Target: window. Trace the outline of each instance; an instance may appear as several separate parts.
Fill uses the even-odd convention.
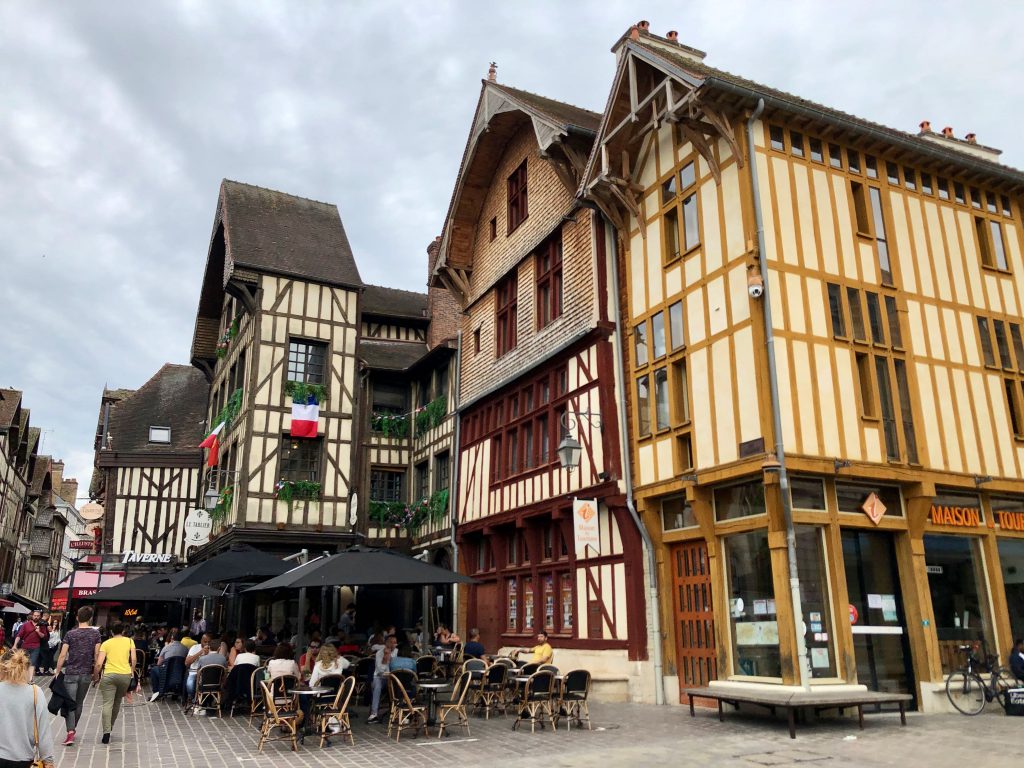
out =
[[[794,510],[821,511],[827,510],[823,480],[815,478],[807,478],[795,477],[790,480],[791,505]]]
[[[954,182],[954,194],[956,203],[961,204],[965,204],[965,197],[964,186],[958,182]]]
[[[646,374],[637,379],[637,423],[640,437],[649,436],[651,432],[650,414],[649,378]]]
[[[986,195],[986,210],[991,213],[998,213],[996,194],[989,192]]]
[[[888,322],[890,345],[894,348],[902,348],[902,339],[895,297],[888,295],[884,297]]]
[[[811,619],[806,636],[812,678],[828,678],[837,676],[835,638],[832,631],[831,600],[829,594],[823,528],[809,525],[798,525],[795,529],[795,550],[800,586],[800,595],[802,610]]]
[[[370,499],[374,501],[393,502],[400,502],[405,501],[403,491],[405,472],[400,470],[393,470],[371,469]]]
[[[848,165],[850,172],[859,174],[861,170],[859,154],[853,150],[847,150],[847,155]]]
[[[865,327],[864,323],[863,310],[861,302],[860,293],[857,289],[848,287],[847,290],[847,295],[852,325],[853,338],[858,341],[866,341]]]
[[[791,151],[793,155],[800,157],[804,157],[804,139],[802,134],[796,131],[790,131],[790,137]]]
[[[281,436],[280,462],[278,475],[280,479],[288,481],[297,481],[320,482],[320,463],[322,443],[321,438],[311,439],[294,439],[287,436]]]
[[[900,455],[889,371],[888,358],[877,355],[874,359],[877,379],[879,408],[887,456],[889,461],[899,461]]]
[[[723,544],[724,549],[729,607],[730,636],[732,644],[733,674],[737,675],[778,678],[782,676],[781,661],[778,640],[778,625],[771,558],[767,530],[762,529],[726,537]]]
[[[525,159],[518,168],[507,179],[507,196],[508,200],[507,209],[508,233],[513,232],[528,216],[527,189],[527,162]]]
[[[563,295],[562,270],[562,250],[561,233],[559,232],[538,251],[536,256],[537,306],[537,322],[539,329],[546,326],[561,315]]]
[[[873,156],[865,155],[865,160],[866,174],[870,179],[878,179],[878,174],[876,160]]]
[[[949,194],[948,183],[946,179],[938,178],[937,183],[938,195],[940,199],[945,200],[949,200]]]
[[[688,385],[687,364],[685,358],[672,362],[672,391],[673,395],[674,421],[677,425],[690,422],[690,411],[688,393]]]
[[[478,326],[473,332],[473,344],[474,354],[479,354],[481,350],[481,330]]]
[[[294,339],[289,341],[287,380],[301,383],[318,384],[325,384],[324,374],[327,343]]]
[[[855,219],[855,228],[857,233],[862,235],[869,236],[871,232],[866,195],[865,186],[859,182],[851,181],[850,185]]]
[[[903,168],[904,178],[904,182],[907,189],[914,190],[917,188],[915,171],[909,168]]]
[[[634,346],[636,366],[639,367],[647,364],[648,360],[647,325],[645,321],[634,327]]]
[[[1005,370],[1013,370],[1013,362],[1010,356],[1005,324],[1003,321],[993,319],[992,324],[996,340],[996,345],[999,355],[1001,367]]]
[[[1011,217],[1012,214],[1009,196],[1003,195],[1001,197],[1001,204],[1002,214],[1006,217]]]
[[[897,391],[900,403],[901,417],[908,462],[914,464],[919,463],[919,459],[911,404],[905,362],[899,358],[893,358],[897,387]]]
[[[856,353],[856,361],[860,393],[861,397],[861,413],[864,418],[877,418],[877,413],[872,385],[872,376],[870,356],[864,353]]]
[[[497,220],[496,216],[490,219],[489,226],[489,233],[490,241],[494,241],[497,236]]]
[[[843,168],[842,154],[840,146],[836,144],[831,143],[828,145],[829,159],[830,165],[835,168]]]
[[[682,301],[678,301],[669,306],[670,343],[673,351],[680,349],[685,345],[684,324],[682,305]]]
[[[565,411],[565,397],[569,394],[561,390],[555,400],[551,398],[552,382],[567,372],[562,368],[544,371],[515,392],[494,397],[490,404],[480,409],[486,416],[485,426],[480,434],[474,434],[464,441],[463,446],[496,432],[491,439],[491,483],[498,483],[518,474],[547,466],[558,458],[552,448],[553,441],[557,444],[561,413]],[[446,451],[443,455],[445,465],[450,461]],[[443,481],[448,482],[446,469]],[[472,419],[476,415],[468,415],[467,419]]]
[[[1024,374],[1024,340],[1022,340],[1021,327],[1018,323],[1010,323],[1009,326],[1018,371]]]
[[[716,521],[720,522],[766,513],[763,484],[758,480],[715,488],[713,492],[713,499]]]
[[[995,258],[995,266],[999,269],[1004,271],[1008,269],[1008,265],[1002,233],[1001,224],[993,220],[989,220],[989,227],[991,236],[992,252]]]
[[[696,527],[698,523],[696,516],[690,504],[686,501],[685,496],[674,496],[661,500],[661,513],[663,530],[668,531]]]
[[[880,304],[878,294],[873,292],[866,292],[869,325],[871,332],[872,342],[879,345],[885,345],[885,336],[882,321]]]
[[[673,207],[666,211],[663,217],[664,235],[664,262],[669,262],[681,255],[679,233],[679,220],[677,208]]]
[[[931,195],[933,192],[932,183],[932,179],[930,175],[925,173],[922,173],[920,178],[921,182],[921,190],[924,194]]]
[[[497,301],[495,336],[496,336],[496,354],[499,358],[517,346],[517,275],[513,273],[498,284],[496,291]]]
[[[664,316],[663,312],[658,312],[651,318],[652,328],[652,334],[653,356],[656,359],[666,355],[666,342],[664,320]]]
[[[996,366],[991,336],[987,319],[983,317],[977,317],[977,324],[979,332],[980,342],[983,355],[984,365],[992,367]]]
[[[823,146],[821,140],[814,138],[809,138],[809,151],[811,160],[815,162],[823,162]]]
[[[429,464],[426,460],[415,465],[415,478],[414,499],[418,500],[429,496],[430,491],[429,482],[430,477],[429,470]]]
[[[656,427],[658,431],[669,428],[670,424],[668,380],[668,374],[666,368],[660,368],[654,372],[656,415]]]
[[[778,126],[770,126],[769,129],[771,148],[780,151],[784,151],[785,147],[784,140],[784,132],[782,128]]]
[[[693,193],[684,199],[682,203],[684,236],[683,237],[685,250],[688,251],[697,246],[700,241],[698,215],[697,194]]]
[[[403,415],[408,410],[408,392],[405,385],[382,381],[373,381],[372,386],[372,410],[374,414]]]
[[[980,191],[975,187],[971,187],[969,191],[970,191],[970,196],[972,207],[979,210],[982,208],[982,201]]]
[[[896,486],[844,483],[836,481],[836,495],[838,512],[864,515],[863,506],[873,492],[886,508],[886,516],[903,517],[900,489]]]
[[[695,165],[692,161],[683,166],[679,173],[680,183],[680,191],[684,191],[688,189],[696,183]]]
[[[149,442],[152,443],[169,444],[171,441],[171,431],[170,427],[154,426],[150,426],[149,431]]]
[[[886,162],[887,179],[890,184],[899,185],[900,182],[898,166],[894,163]]]
[[[1008,265],[1001,227],[999,222],[978,216],[974,218],[977,242],[982,264],[988,267],[996,268],[1004,271],[1008,269]]]
[[[878,261],[883,285],[893,285],[893,278],[892,274],[884,220],[880,190],[875,187],[870,187],[869,192],[874,225],[874,234],[876,242]]]
[[[833,336],[839,338],[845,338],[846,334],[845,317],[842,302],[842,290],[839,285],[828,283],[827,287],[830,311],[831,324]]]
[[[444,451],[435,455],[434,460],[434,490],[437,491],[448,489],[450,484],[450,455],[448,451]]]
[[[675,448],[673,457],[675,470],[677,474],[689,471],[693,468],[692,441],[691,433],[687,432],[676,436],[675,441]]]
[[[1010,423],[1013,434],[1017,437],[1024,437],[1024,405],[1022,405],[1022,395],[1020,387],[1016,381],[1012,379],[1004,379],[1004,385],[1010,418]]]
[[[676,177],[673,173],[662,185],[662,204],[675,200],[676,190]]]

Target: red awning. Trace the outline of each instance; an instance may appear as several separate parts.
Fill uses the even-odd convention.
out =
[[[99,589],[115,586],[124,582],[125,578],[124,572],[103,572],[101,577],[99,572],[89,571],[79,571],[74,574],[74,588],[70,599],[78,599],[94,595]],[[68,590],[71,584],[71,576],[68,576],[55,587],[51,594],[51,606],[57,610],[65,610],[67,606]]]

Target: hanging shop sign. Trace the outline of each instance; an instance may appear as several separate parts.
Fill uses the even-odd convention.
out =
[[[95,539],[76,539],[70,541],[69,544],[70,549],[75,550],[92,550],[95,545]]]
[[[929,521],[934,525],[974,528],[979,527],[983,524],[984,518],[980,508],[972,507],[937,505],[933,504],[930,509]]]
[[[172,564],[175,560],[175,555],[171,554],[139,553],[129,550],[123,553],[121,562],[124,564],[135,563],[160,564]]]
[[[887,507],[882,502],[880,498],[872,491],[863,503],[861,508],[871,521],[877,526],[887,511]]]
[[[573,513],[575,552],[577,557],[584,557],[588,556],[587,547],[592,548],[595,554],[600,554],[600,535],[599,526],[598,503],[596,499],[573,499]]]
[[[183,524],[184,536],[184,542],[186,546],[199,546],[208,542],[212,531],[212,521],[209,514],[205,509],[195,508],[189,512]]]

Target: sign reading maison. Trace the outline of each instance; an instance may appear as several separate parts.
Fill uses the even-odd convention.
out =
[[[934,525],[940,525],[962,527],[980,527],[984,520],[981,510],[975,507],[949,506],[933,504],[930,509],[930,522]]]

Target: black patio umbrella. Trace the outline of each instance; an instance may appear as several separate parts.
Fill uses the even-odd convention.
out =
[[[221,582],[255,581],[261,578],[280,575],[289,570],[292,565],[274,556],[248,546],[243,545],[232,548],[213,557],[183,570],[174,576],[173,582],[175,586],[180,587],[195,585],[205,585]]]
[[[221,591],[204,585],[196,585],[179,588],[174,586],[172,579],[177,574],[147,574],[118,585],[97,591],[96,593],[83,599],[98,601],[114,600],[119,601],[166,601],[179,599],[213,597],[221,595]]]
[[[376,586],[409,587],[459,583],[476,583],[471,578],[390,550],[355,546],[337,554],[325,556],[296,567],[274,578],[251,587],[245,591],[262,591],[280,588],[305,588],[328,586]]]

